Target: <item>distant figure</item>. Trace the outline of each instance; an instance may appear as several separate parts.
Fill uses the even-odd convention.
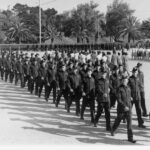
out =
[[[122,58],[120,52],[118,52],[118,54],[117,61],[118,65],[122,65]]]
[[[125,72],[126,71],[129,73],[128,58],[127,54],[128,56],[127,52],[123,52],[122,57],[122,64]]]
[[[113,50],[113,54],[111,60],[111,62],[113,65],[118,67],[118,57],[116,53],[116,50]]]

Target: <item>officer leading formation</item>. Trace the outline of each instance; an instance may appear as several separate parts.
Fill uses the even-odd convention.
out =
[[[40,99],[42,91],[44,92],[44,98],[48,103],[52,91],[52,104],[53,102],[57,108],[61,102],[62,96],[64,97],[65,105],[64,107],[69,114],[70,112],[72,103],[75,102],[75,114],[80,117],[80,119],[84,120],[84,113],[86,108],[89,107],[90,109],[91,123],[95,128],[101,120],[101,116],[104,112],[106,120],[106,131],[111,133],[112,136],[114,136],[115,132],[119,125],[122,120],[125,124],[127,121],[127,129],[128,141],[133,143],[137,142],[133,139],[132,122],[132,109],[133,105],[135,105],[137,117],[137,123],[139,128],[145,128],[143,117],[148,117],[145,101],[144,82],[144,75],[142,71],[142,65],[143,64],[139,63],[133,68],[131,76],[129,70],[127,52],[117,53],[115,49],[113,51],[112,57],[110,52],[104,53],[106,52],[85,51],[75,52],[58,49],[56,50],[51,50],[49,54],[47,50],[41,58],[37,52],[37,54],[31,53],[31,56],[28,56],[28,53],[18,52],[12,52],[12,53],[4,51],[1,52],[0,63],[0,69],[1,79],[16,85],[20,84],[20,87],[23,88],[27,87],[28,91],[33,94],[37,95]],[[111,122],[111,109],[115,108],[117,105],[117,115],[115,122]]]

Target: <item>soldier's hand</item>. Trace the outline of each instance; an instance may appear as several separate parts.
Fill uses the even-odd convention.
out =
[[[73,89],[70,89],[70,92],[73,92]]]
[[[105,93],[104,92],[104,97],[107,98],[107,94]]]
[[[86,96],[85,91],[84,93],[83,91],[82,96]]]
[[[126,107],[124,109],[125,112],[129,111],[129,109],[130,108]]]

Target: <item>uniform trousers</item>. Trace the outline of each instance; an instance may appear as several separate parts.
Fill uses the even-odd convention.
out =
[[[56,94],[57,84],[55,80],[53,80],[50,84],[50,86],[46,85],[45,92],[45,97],[48,101],[48,99],[50,95],[52,89],[53,91],[53,101],[55,104],[56,98]]]
[[[95,123],[98,123],[99,119],[100,118],[103,111],[104,110],[105,111],[106,125],[106,130],[110,130],[110,103],[108,102],[99,102],[98,100],[97,113],[95,119]]]
[[[113,132],[119,127],[120,123],[123,118],[126,118],[127,122],[127,130],[128,140],[133,140],[132,124],[132,114],[131,109],[130,111],[124,112],[118,112],[117,115],[118,113],[116,120],[115,118],[115,122],[113,126],[112,125],[112,130]]]
[[[84,114],[84,112],[87,106],[89,105],[90,109],[91,121],[93,124],[95,120],[95,110],[94,112],[95,108],[94,110],[95,106],[94,103],[95,105],[94,98],[90,96],[88,97],[89,96],[84,96],[83,98],[81,110],[81,118],[83,118]]]

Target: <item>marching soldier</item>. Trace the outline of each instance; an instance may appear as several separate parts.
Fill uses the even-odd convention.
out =
[[[58,91],[58,95],[56,101],[56,107],[58,107],[60,100],[60,99],[63,94],[65,101],[65,109],[66,107],[67,111],[69,111],[68,108],[68,85],[67,84],[68,80],[67,82],[68,77],[68,73],[66,71],[66,67],[63,63],[61,66],[60,72],[59,70],[57,74],[57,79]]]
[[[29,89],[31,94],[33,93],[35,80],[36,78],[36,72],[35,63],[35,59],[32,59],[31,64],[29,68],[29,77],[30,75],[29,82],[29,87],[30,85]]]
[[[10,83],[13,83],[13,81],[15,74],[15,64],[16,58],[14,57],[12,57],[11,64],[10,73],[9,80],[10,78]]]
[[[141,100],[139,86],[140,82],[139,84],[139,78],[138,80],[137,75],[138,71],[137,73],[137,68],[134,67],[132,71],[132,75],[129,79],[129,85],[131,89],[131,96],[133,100],[132,103],[132,105],[135,104],[136,112],[138,119],[138,126],[141,128],[145,128],[143,119],[142,120],[141,107],[140,103],[141,105]]]
[[[29,79],[28,66],[28,57],[26,57],[22,67],[23,67],[23,74],[24,72],[23,76],[24,80],[22,81],[24,81],[22,87],[24,88],[26,85],[26,83]]]
[[[1,71],[1,78],[3,81],[4,73],[4,54],[2,52],[2,58],[0,59],[0,63],[1,69],[0,67]]]
[[[9,55],[8,55],[5,61],[5,82],[7,82],[8,77],[10,73],[11,63],[11,61]]]
[[[21,60],[20,59],[22,58],[17,57],[15,64],[15,85],[19,84],[18,83],[19,78],[20,80],[20,66]]]
[[[102,68],[102,75],[98,80],[97,86],[96,88],[97,102],[98,104],[97,109],[97,113],[95,119],[95,124],[94,124],[96,128],[96,124],[98,123],[99,119],[100,118],[104,108],[105,112],[106,124],[106,130],[109,131],[110,131],[110,104],[109,89],[109,80],[107,78],[107,70],[103,70]]]
[[[46,87],[45,92],[45,98],[47,102],[49,97],[49,96],[51,92],[52,89],[53,91],[53,103],[57,102],[56,101],[56,97],[57,85],[56,77],[57,75],[57,71],[56,64],[53,63],[52,65],[51,62],[48,66],[47,72],[46,75],[46,85],[45,89]]]
[[[39,79],[38,84],[39,82],[38,96],[41,97],[41,95],[43,87],[45,84],[46,70],[45,69],[43,59],[40,63],[40,66],[38,72],[38,81]]]
[[[80,113],[80,100],[82,96],[82,82],[80,74],[78,72],[78,68],[76,67],[73,68],[74,71],[68,76],[68,80],[69,84],[68,83],[69,87],[70,97],[68,101],[69,105],[68,103],[69,106],[68,107],[70,113],[70,107],[73,101],[75,101],[76,105],[76,115],[78,116]]]
[[[39,96],[39,92],[38,94],[39,91],[40,79],[38,72],[40,66],[39,61],[38,59],[35,59],[35,71],[34,69],[35,73],[35,95]]]
[[[95,104],[94,106],[95,102],[94,103],[95,99],[95,81],[93,77],[92,76],[92,68],[89,67],[87,70],[87,76],[84,78],[83,83],[83,92],[82,94],[83,98],[81,110],[81,119],[84,120],[84,113],[85,109],[88,105],[90,106],[91,122],[92,123],[96,122],[95,121],[95,115],[94,110]]]
[[[114,136],[114,133],[120,124],[121,120],[125,117],[127,121],[127,127],[128,141],[133,143],[137,143],[135,142],[137,141],[133,140],[132,123],[132,112],[131,95],[131,91],[129,86],[128,85],[128,77],[126,76],[125,75],[122,79],[122,83],[119,88],[118,92],[118,96],[117,101],[118,101],[117,114],[117,118],[115,119],[115,123],[113,125],[111,129],[111,135]]]
[[[115,65],[112,71],[112,75],[110,77],[110,107],[115,107],[115,104],[117,100],[117,91],[120,84],[120,80],[118,74],[118,67],[116,66]]]
[[[145,98],[144,83],[144,75],[142,71],[142,64],[140,63],[137,64],[138,73],[137,77],[139,80],[140,84],[140,88],[138,89],[140,89],[141,103],[141,107],[143,112],[143,116],[146,117],[148,116],[145,102]]]

